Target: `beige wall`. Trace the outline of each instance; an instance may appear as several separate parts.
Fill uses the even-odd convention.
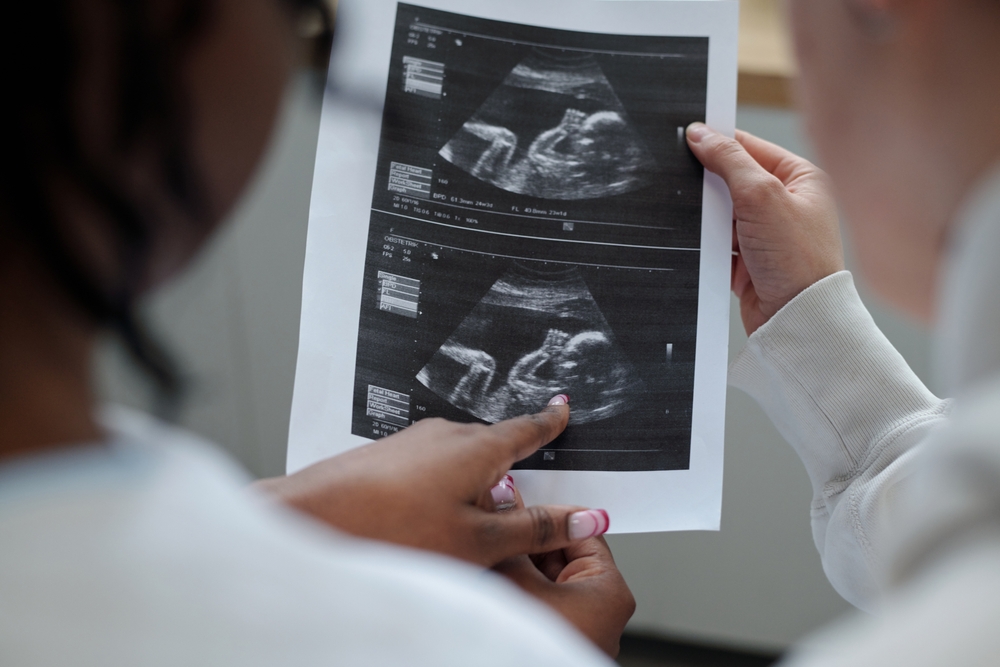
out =
[[[155,298],[149,309],[158,329],[191,373],[191,388],[181,422],[224,446],[257,476],[282,473],[296,356],[301,278],[309,197],[319,118],[317,97],[304,79],[294,89],[269,159],[231,223],[180,282]],[[848,608],[825,581],[811,537],[808,515],[810,488],[801,464],[750,398],[733,389],[727,405],[727,446],[722,531],[718,533],[686,533],[616,536],[609,540],[640,604],[632,625],[638,630],[725,643],[781,648]],[[795,150],[804,151],[794,113],[745,108],[739,111],[740,126]],[[106,396],[114,400],[142,406],[145,390],[112,346],[103,353],[97,370]],[[876,308],[876,318],[920,374],[926,373],[926,337]],[[745,339],[735,311],[731,332],[731,353],[735,353]]]

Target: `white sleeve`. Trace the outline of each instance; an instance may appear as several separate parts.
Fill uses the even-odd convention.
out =
[[[931,429],[946,419],[949,403],[934,396],[921,382],[875,324],[859,298],[850,273],[844,271],[825,278],[801,293],[752,335],[730,368],[729,383],[754,397],[801,458],[811,479],[814,491],[811,515],[814,539],[822,559],[824,570],[836,590],[851,603],[870,612],[878,605],[887,546],[884,527],[894,514],[893,503],[901,482],[909,476],[918,445]]]

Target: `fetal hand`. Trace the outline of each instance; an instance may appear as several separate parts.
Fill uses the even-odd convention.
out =
[[[510,579],[528,593],[552,607],[602,650],[613,658],[618,655],[620,639],[626,624],[635,610],[635,599],[614,562],[612,555],[603,537],[595,537],[562,549],[535,556],[519,556],[506,560],[493,569]]]
[[[688,128],[688,145],[705,167],[723,178],[729,187],[734,206],[734,249],[740,253],[734,259],[732,287],[740,301],[742,321],[749,336],[780,309],[810,285],[845,268],[837,212],[827,175],[811,163],[775,145],[744,132],[737,132],[736,140],[728,138],[697,122]]]

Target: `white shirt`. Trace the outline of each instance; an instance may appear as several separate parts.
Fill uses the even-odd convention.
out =
[[[829,276],[801,294],[752,335],[730,370],[730,382],[756,398],[803,460],[813,484],[812,522],[815,541],[830,581],[845,598],[863,609],[880,611],[879,619],[856,617],[805,644],[792,661],[802,665],[1000,665],[1000,457],[1000,244],[1000,171],[981,186],[962,216],[940,292],[941,312],[936,343],[937,366],[957,399],[954,406],[929,392],[876,327],[857,295],[849,272]]]
[[[246,489],[247,478],[216,450],[192,436],[135,413],[114,410],[107,421],[115,435],[108,445],[73,448],[0,466],[0,666],[9,667],[71,665],[75,667],[312,665],[459,666],[561,665],[578,667],[610,664],[590,644],[552,612],[496,576],[447,558],[346,537],[272,504]]]

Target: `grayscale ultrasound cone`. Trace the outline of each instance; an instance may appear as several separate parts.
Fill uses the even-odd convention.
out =
[[[627,193],[649,185],[658,168],[656,162],[628,118],[624,107],[596,60],[590,55],[537,49],[513,69],[497,89],[439,152],[443,158],[477,178],[507,191],[546,199],[567,200],[591,199]]]
[[[644,385],[619,344],[577,268],[557,273],[538,273],[518,265],[502,275],[416,376],[418,381],[447,402],[489,423],[537,411],[553,396],[562,393],[572,396],[571,424],[593,422],[619,415],[633,407]]]

